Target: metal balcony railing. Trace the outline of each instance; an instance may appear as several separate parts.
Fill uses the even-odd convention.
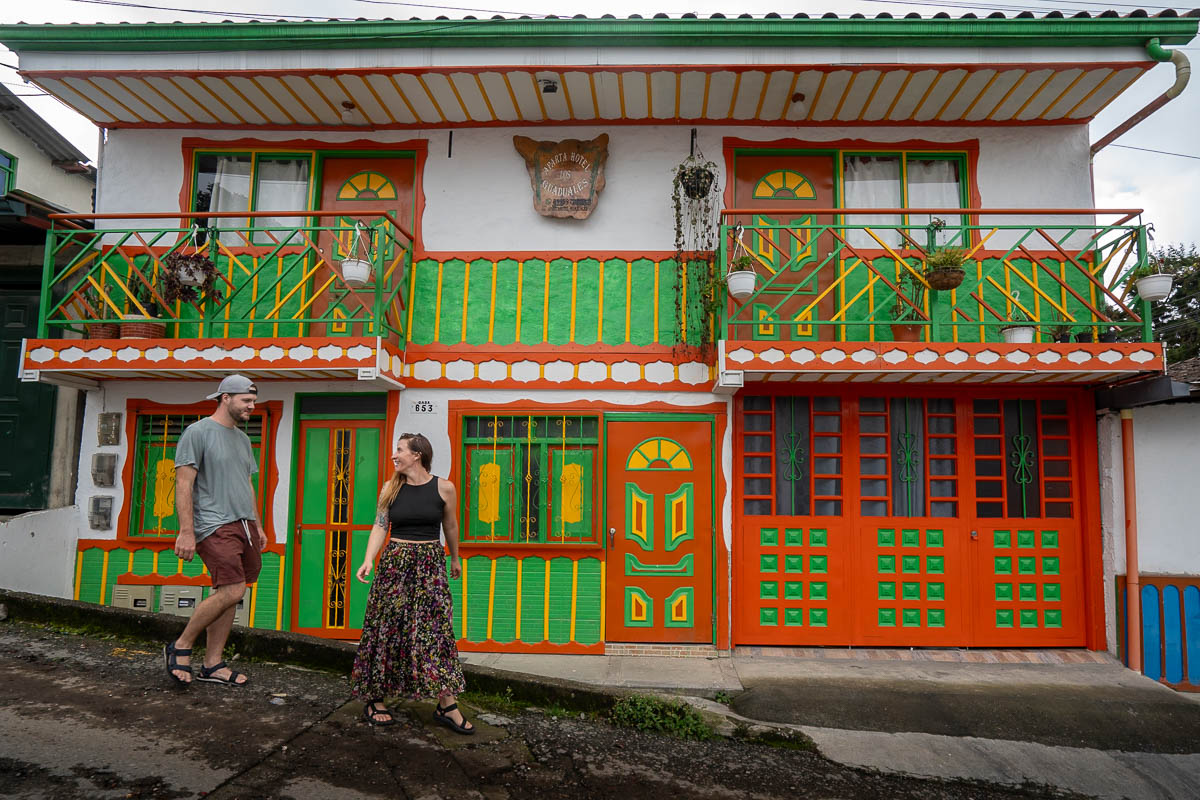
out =
[[[57,337],[69,329],[92,339],[113,336],[113,328],[134,318],[156,318],[170,338],[265,338],[349,336],[378,336],[400,345],[405,339],[405,289],[413,247],[412,237],[386,209],[355,209],[353,219],[344,211],[325,211],[55,215],[45,254],[39,338]],[[164,296],[166,260],[171,253],[208,255],[219,275],[209,296],[171,302]],[[363,285],[353,285],[344,278],[342,262],[349,258],[370,261],[369,277]],[[82,230],[72,225],[72,219],[119,222],[125,227]],[[160,220],[194,220],[192,227],[149,227]],[[374,219],[370,224],[356,225],[356,218]]]
[[[1131,276],[1148,262],[1147,225],[1131,223],[1140,210],[1052,209],[820,209],[799,208],[723,210],[719,263],[728,271],[748,262],[758,279],[751,296],[731,301],[718,323],[718,337],[726,340],[983,342],[1004,340],[1004,328],[1032,327],[1035,341],[1153,340],[1149,304],[1137,296]],[[960,250],[965,280],[954,290],[932,289],[927,268],[930,258],[947,249]],[[1019,218],[1019,222],[991,224],[991,219]]]

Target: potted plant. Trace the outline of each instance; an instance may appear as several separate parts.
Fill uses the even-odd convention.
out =
[[[717,320],[728,305],[726,266],[717,261],[717,242],[719,227],[719,189],[716,164],[705,159],[697,148],[672,169],[671,199],[673,211],[674,259],[677,276],[673,293],[676,318],[688,320],[687,328],[681,332],[674,349],[677,356],[689,358],[707,358],[717,338]]]
[[[901,342],[921,342],[925,322],[919,309],[923,307],[925,285],[914,275],[906,273],[898,278],[897,285],[898,291],[890,311],[892,320],[891,329],[893,341]],[[911,303],[905,302],[904,298],[908,298]]]
[[[1162,301],[1170,294],[1173,284],[1173,274],[1167,271],[1161,264],[1149,262],[1137,268],[1131,274],[1129,278],[1135,282],[1138,295],[1143,299],[1152,302]]]
[[[954,289],[961,285],[965,277],[965,271],[963,267],[967,257],[967,251],[959,248],[942,248],[928,254],[926,258],[925,271],[925,277],[931,289],[942,291],[946,291]]]
[[[730,267],[726,277],[727,291],[734,300],[740,302],[751,296],[756,290],[757,274],[754,267],[756,262],[754,258],[747,253],[737,257],[730,263]]]
[[[1014,305],[1009,315],[1008,324],[1000,329],[1005,343],[1032,343],[1034,339],[1035,329],[1032,318],[1018,305]]]
[[[93,319],[100,319],[110,316],[107,312],[108,307],[95,287],[89,284],[81,293],[82,301],[91,309],[83,308],[84,314],[81,319],[87,321],[86,314],[92,313],[96,315]],[[96,322],[90,322],[84,326],[84,336],[89,339],[114,339],[119,338],[119,327],[118,323]]]
[[[167,303],[186,302],[196,304],[215,295],[216,283],[220,275],[215,264],[206,254],[197,252],[189,256],[180,250],[176,250],[162,259],[163,266],[158,283],[159,292]]]
[[[1057,311],[1052,313],[1051,324],[1048,330],[1054,342],[1061,343],[1066,343],[1071,341],[1071,327],[1068,319],[1061,313]]]
[[[123,321],[120,325],[120,339],[153,339],[165,337],[166,327],[165,323],[159,321],[160,307],[149,285],[132,275],[129,279],[131,299],[136,301],[148,313],[144,316],[133,302],[129,302],[129,311],[123,315]]]
[[[364,224],[357,220],[348,254],[338,265],[343,279],[350,288],[358,288],[367,284],[371,278],[372,266],[370,259],[370,245],[364,246]],[[364,257],[360,258],[357,254],[361,252]]]

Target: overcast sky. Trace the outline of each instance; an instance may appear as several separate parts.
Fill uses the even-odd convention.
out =
[[[928,17],[943,11],[957,17],[971,11],[982,17],[999,10],[1009,16],[1029,9],[1040,15],[1057,9],[1069,15],[1084,9],[1094,13],[1111,8],[1123,14],[1140,7],[1153,14],[1166,7],[1131,3],[1049,2],[1038,0],[988,0],[970,5],[947,0],[913,3],[891,0],[772,2],[741,0],[732,3],[703,0],[647,0],[645,5],[622,0],[604,5],[576,0],[511,0],[479,0],[478,6],[437,5],[438,0],[420,4],[373,0],[39,0],[35,3],[3,0],[0,22],[57,23],[177,21],[195,22],[254,17],[263,19],[394,18],[419,18],[504,15],[562,15],[610,13],[617,16],[696,13],[704,17],[713,13],[761,15],[773,11],[786,16],[801,12],[816,16],[832,10],[844,17],[857,11],[871,16],[886,12],[898,17],[914,11]],[[1145,208],[1147,221],[1155,223],[1158,244],[1200,242],[1200,101],[1200,80],[1198,76],[1183,94],[1098,155],[1094,162],[1095,203],[1098,208]],[[1101,113],[1092,124],[1093,142],[1172,85],[1175,72],[1170,64],[1159,64]],[[91,158],[97,153],[97,134],[94,126],[52,98],[33,96],[23,98]],[[22,83],[13,68],[18,58],[0,46],[0,79],[18,95],[32,94],[37,88]],[[1200,36],[1182,49],[1200,67]]]

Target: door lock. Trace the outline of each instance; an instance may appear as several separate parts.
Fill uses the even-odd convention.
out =
[[[970,535],[972,540],[977,540],[978,538],[978,531],[973,529],[970,533]]]
[[[613,545],[613,541],[616,531],[615,526],[609,529],[608,535],[609,533],[608,540],[608,546],[610,549]]]

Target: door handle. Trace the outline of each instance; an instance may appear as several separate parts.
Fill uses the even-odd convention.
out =
[[[977,530],[973,530],[970,532],[970,536],[972,540],[977,540],[978,538],[978,532]]]
[[[608,546],[610,549],[613,545],[613,541],[616,531],[615,527],[611,527],[608,532]]]

